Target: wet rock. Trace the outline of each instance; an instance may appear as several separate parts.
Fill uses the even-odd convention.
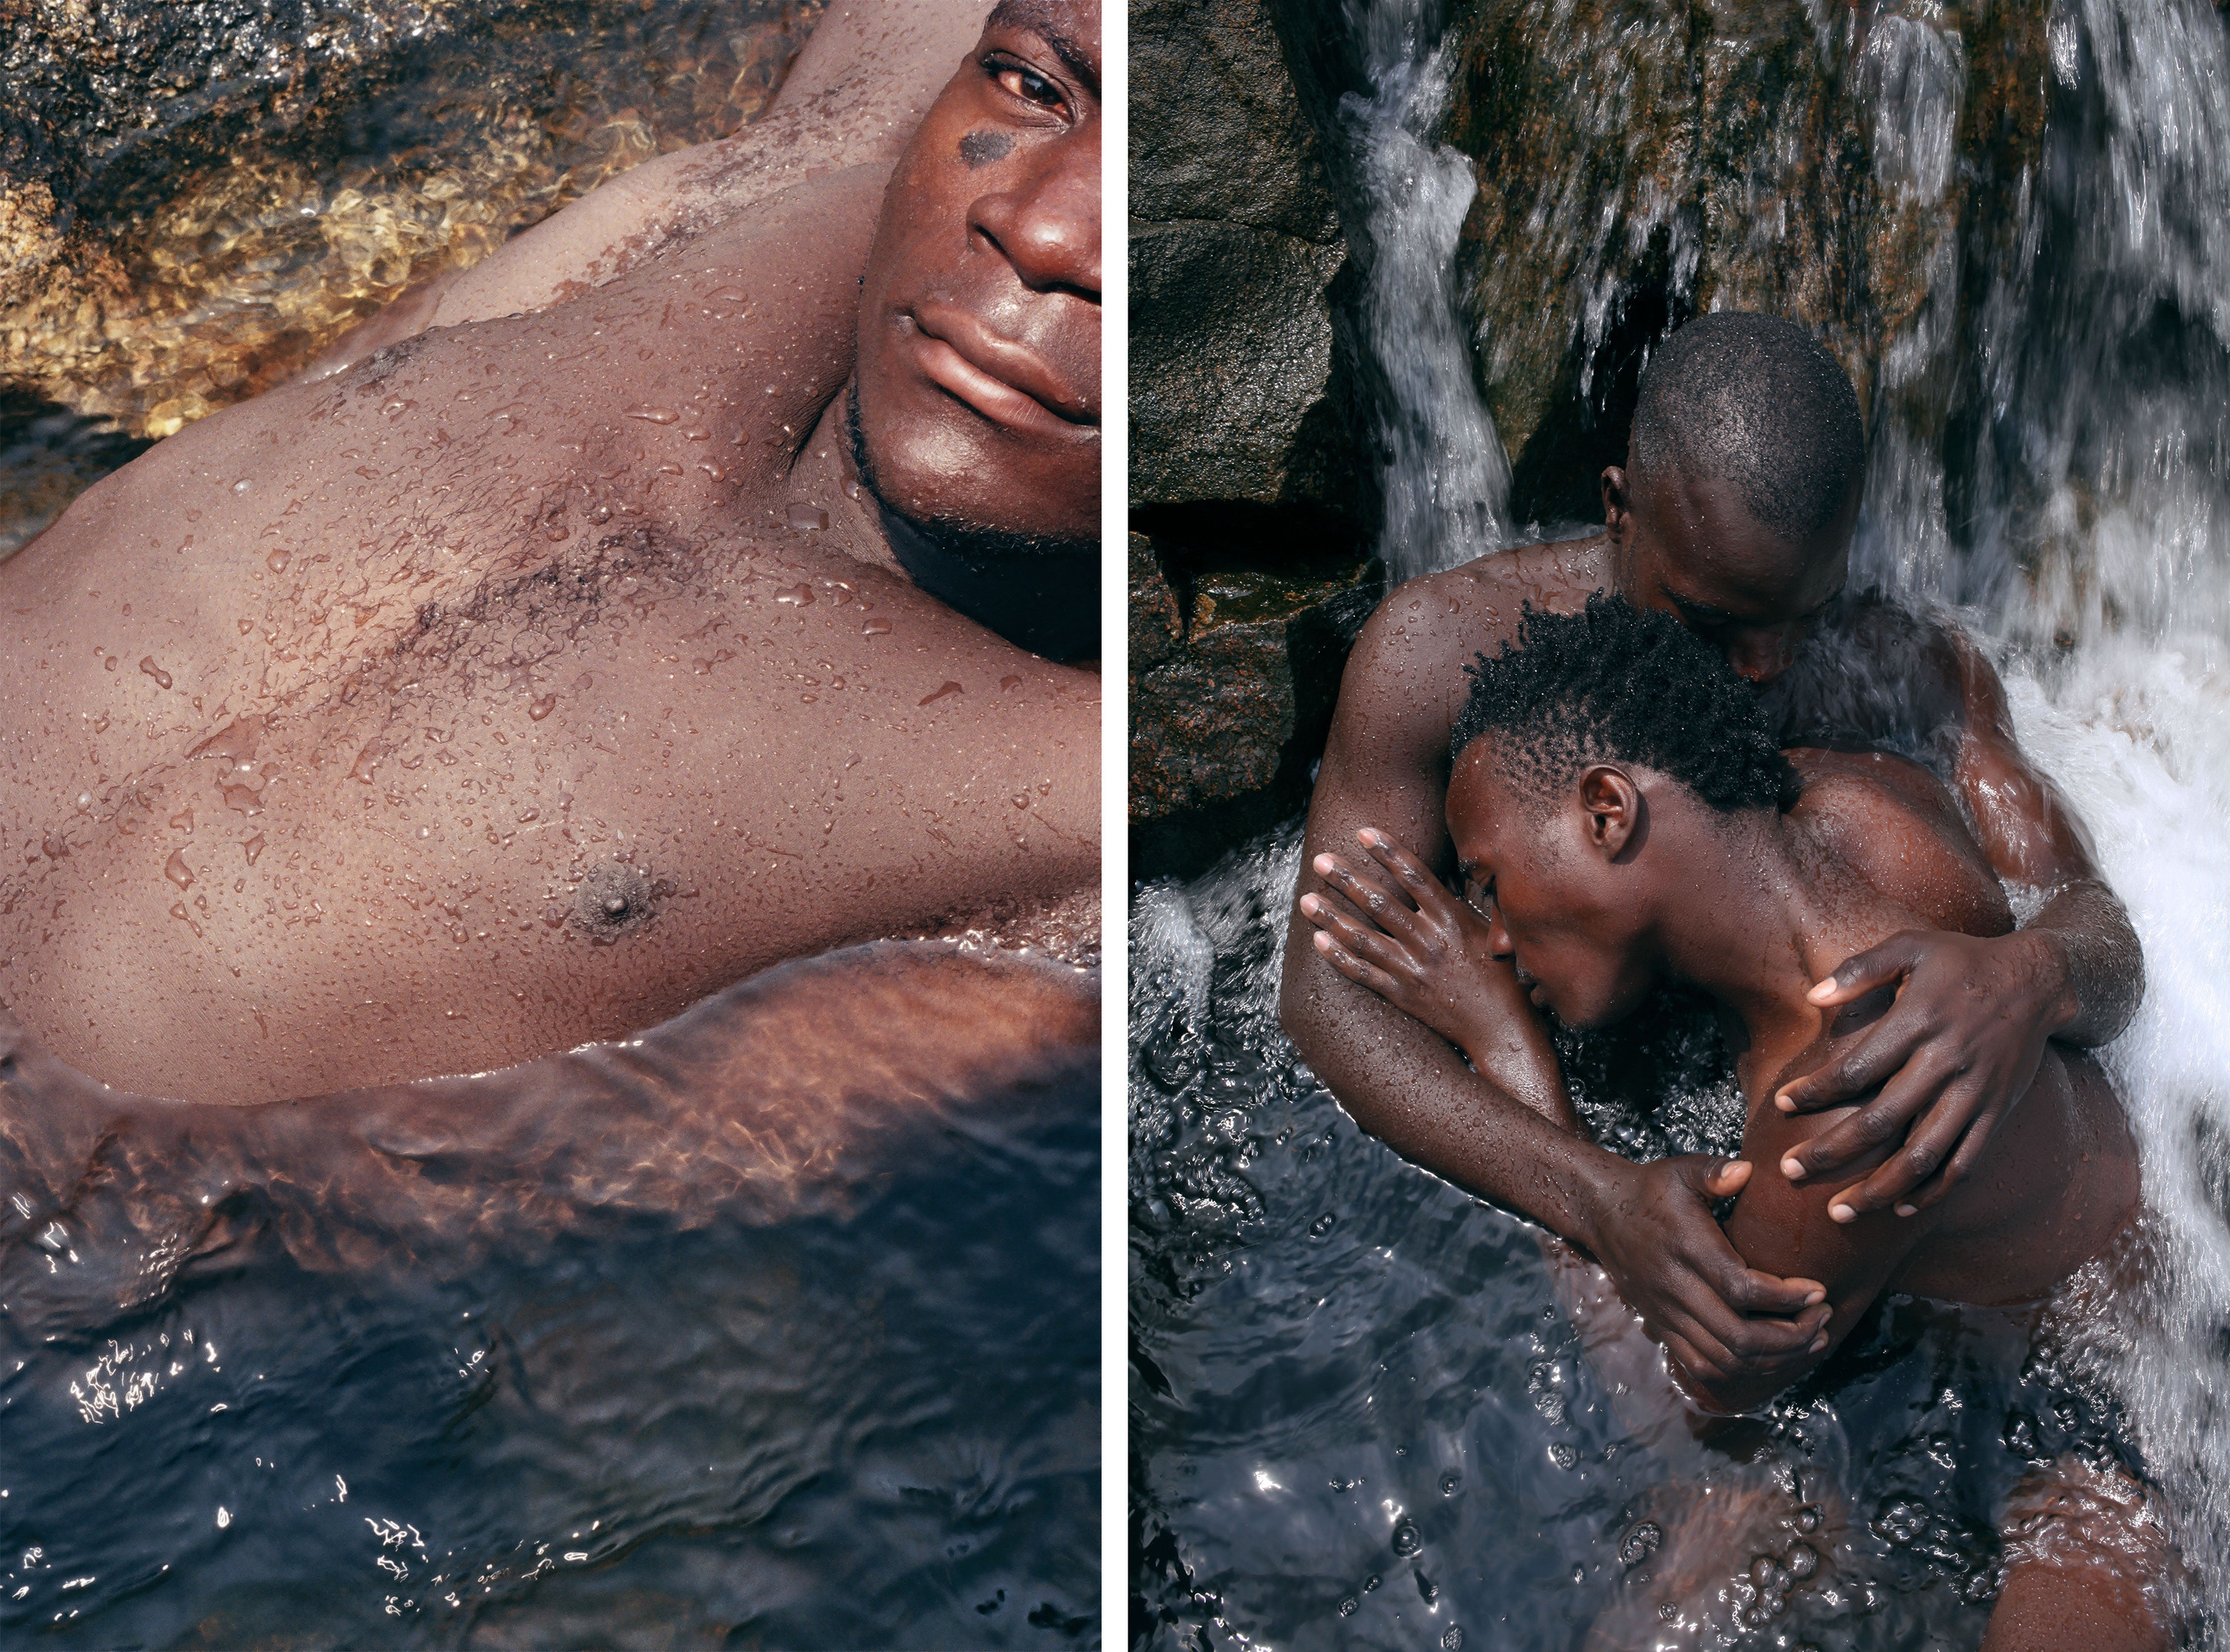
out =
[[[1300,806],[1323,742],[1346,651],[1383,589],[1376,562],[1329,556],[1299,558],[1282,568],[1198,566],[1188,575],[1189,553],[1132,536],[1131,607],[1134,642],[1130,699],[1132,871],[1138,877],[1198,870],[1231,843],[1260,831]]]
[[[1635,379],[1652,344],[1687,315],[1714,308],[1771,309],[1814,326],[1850,370],[1872,423],[1892,399],[1924,413],[1937,433],[1964,388],[1952,382],[1977,355],[1964,335],[2014,248],[2014,204],[2040,153],[2048,66],[2041,10],[1989,0],[1950,8],[1898,3],[1820,13],[1793,0],[1712,0],[1674,12],[1627,0],[1477,0],[1455,24],[1456,89],[1442,135],[1476,160],[1480,188],[1458,252],[1458,288],[1478,338],[1480,382],[1515,470],[1512,509],[1518,517],[1593,517],[1597,471],[1622,459]]]
[[[485,7],[446,0],[0,0],[0,382],[79,414],[113,420],[132,436],[158,436],[287,378],[332,339],[416,281],[467,264],[613,174],[661,151],[732,132],[764,106],[821,10],[819,0],[668,0],[583,7],[565,0],[515,0]]]
[[[1348,257],[1318,138],[1302,106],[1273,18],[1263,0],[1151,1],[1131,10],[1131,498],[1143,507],[1235,502],[1306,507],[1358,524],[1369,519],[1370,470],[1356,435],[1362,427],[1350,354],[1334,325],[1334,288]]]

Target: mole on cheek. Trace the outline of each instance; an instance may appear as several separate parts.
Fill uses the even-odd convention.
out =
[[[1012,148],[1011,139],[1004,134],[993,132],[973,132],[963,137],[958,143],[958,154],[972,170],[1004,158]]]

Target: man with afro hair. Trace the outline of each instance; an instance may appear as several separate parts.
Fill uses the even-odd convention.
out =
[[[2036,1075],[2047,1045],[2096,1045],[2126,1025],[2142,992],[2142,955],[2121,905],[2097,874],[2079,820],[2018,750],[2002,687],[1987,660],[1957,632],[1844,590],[1864,469],[1864,431],[1848,376],[1809,332],[1776,317],[1714,312],[1674,331],[1643,373],[1626,465],[1602,472],[1603,530],[1592,537],[1496,553],[1398,588],[1365,625],[1349,660],[1309,815],[1299,897],[1319,897],[1364,832],[1380,833],[1444,876],[1454,870],[1443,808],[1465,661],[1512,638],[1525,603],[1569,614],[1598,589],[1672,616],[1765,692],[1782,742],[1797,736],[1933,755],[1962,800],[1995,874],[2050,895],[2024,929],[1988,937],[1916,925],[1826,967],[1814,988],[1822,1004],[1844,1004],[1893,984],[1896,1005],[1860,1038],[1779,1096],[1782,1107],[1807,1113],[1875,1096],[1862,1110],[1808,1141],[1771,1173],[1831,1183],[1851,1213],[1925,1210],[1962,1181]],[[1500,1038],[1483,1065],[1337,974],[1295,923],[1286,949],[1280,1018],[1299,1049],[1363,1128],[1463,1188],[1531,1218],[1597,1257],[1631,1305],[1730,1371],[1762,1374],[1802,1356],[1818,1330],[1817,1281],[1777,1278],[1744,1265],[1712,1217],[1713,1164],[1689,1155],[1637,1167],[1575,1140],[1563,1077],[1524,987],[1506,963],[1492,971]],[[1789,667],[1829,656],[1871,677],[1876,691],[1824,695],[1837,673]],[[1860,1180],[1859,1156],[1901,1138],[1901,1147]]]
[[[1522,607],[1517,642],[1479,659],[1453,730],[1446,815],[1460,873],[1492,901],[1483,917],[1387,839],[1333,880],[1341,893],[1303,897],[1314,950],[1346,979],[1492,1067],[1506,1036],[1492,973],[1505,968],[1540,1006],[1576,1028],[1622,1022],[1667,983],[1701,991],[1727,1025],[1746,1115],[1741,1156],[1719,1172],[1728,1239],[1747,1263],[1769,1275],[1816,1274],[1818,1327],[1801,1353],[1769,1375],[1727,1371],[1679,1329],[1644,1317],[1691,1398],[1708,1413],[1752,1411],[1834,1353],[1885,1291],[1990,1308],[2043,1302],[2093,1257],[2111,1292],[2135,1277],[2139,1176],[2133,1141],[2111,1084],[2087,1053],[2047,1048],[1994,1147],[1993,1168],[1908,1218],[1851,1212],[1825,1181],[1750,1175],[1751,1163],[1777,1164],[1827,1127],[1827,1115],[1787,1113],[1770,1104],[1777,1090],[1862,1040],[1890,1007],[1881,993],[1840,1010],[1820,1005],[1811,985],[1843,957],[1913,926],[1994,938],[2014,928],[2004,892],[1943,785],[1921,766],[1888,755],[1782,750],[1757,696],[1673,617],[1596,594],[1573,614]],[[2050,1467],[1982,1463],[1969,1492],[2001,1514],[2006,1576],[1984,1648],[2139,1649],[2165,1646],[2170,1550],[2118,1421],[2090,1437],[2068,1425],[2043,1449]],[[1715,1584],[1751,1563],[1739,1520],[1674,1499],[1651,1583],[1623,1591],[1589,1643],[1634,1643],[1610,1627],[1655,1630],[1663,1607],[1711,1613]],[[1649,1367],[1621,1347],[1633,1321],[1578,1308],[1573,1315],[1629,1412],[1647,1400]],[[2053,1417],[2076,1410],[2042,1387],[2013,1403]],[[2058,1333],[2049,1313],[2032,1335],[2048,1355]],[[1560,1287],[1590,1290],[1566,1268]]]

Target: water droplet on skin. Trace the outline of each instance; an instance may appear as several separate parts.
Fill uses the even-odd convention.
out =
[[[118,656],[109,656],[104,662],[104,670],[113,672],[117,669],[119,662]]]
[[[183,902],[175,903],[169,910],[169,915],[174,918],[191,923],[191,920],[187,909]]]
[[[670,425],[678,421],[679,415],[674,411],[661,407],[640,405],[627,408],[623,416],[660,426]]]
[[[292,553],[284,548],[278,548],[271,551],[265,559],[267,567],[274,574],[283,573],[290,563]]]
[[[871,617],[863,623],[862,634],[866,636],[877,636],[891,634],[893,627],[892,623],[889,620],[879,617]]]
[[[93,800],[90,792],[81,792],[75,800],[75,807],[80,813],[89,812]]]
[[[1001,678],[999,686],[1002,691],[1009,691],[1022,685],[1023,679],[1020,675],[1008,674]]]
[[[250,479],[245,478],[235,480],[232,486],[232,491],[236,494],[243,494],[250,489],[252,484]]]
[[[742,290],[734,286],[723,285],[705,294],[705,302],[711,304],[723,304],[739,305],[748,302],[748,295]]]
[[[775,601],[779,604],[803,607],[812,605],[815,599],[809,587],[802,582],[794,587],[777,592]]]
[[[42,835],[41,845],[42,852],[48,859],[57,859],[68,857],[71,852],[68,842],[52,832]]]
[[[788,524],[792,530],[799,531],[823,530],[828,528],[830,520],[827,511],[807,505],[791,504],[787,510]]]
[[[697,466],[697,469],[703,472],[712,481],[717,483],[725,479],[725,469],[719,464],[709,461],[703,461]]]
[[[542,696],[529,706],[529,716],[531,720],[538,723],[547,717],[554,709],[557,703],[557,696],[554,692]]]
[[[680,433],[685,440],[693,441],[703,441],[709,439],[710,433],[708,429],[700,426],[691,426],[684,428]]]
[[[373,782],[377,764],[383,753],[377,742],[362,749],[350,770],[350,778],[368,785]]]
[[[260,793],[248,786],[227,781],[221,787],[222,801],[229,809],[251,817],[261,813]]]
[[[252,867],[264,849],[266,840],[263,833],[258,832],[242,845],[248,865]]]
[[[194,875],[185,861],[182,851],[174,850],[169,858],[164,869],[165,876],[183,890],[195,882]]]
[[[919,706],[925,706],[947,697],[959,695],[964,692],[961,685],[956,682],[947,680],[940,687],[918,702]]]
[[[160,688],[166,690],[171,687],[173,680],[170,673],[159,667],[152,657],[143,657],[138,668],[143,674],[153,678]]]

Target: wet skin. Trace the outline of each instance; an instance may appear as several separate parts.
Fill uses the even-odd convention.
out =
[[[1863,1211],[1929,1204],[1982,1164],[1994,1128],[2036,1074],[2047,1039],[2098,1042],[2126,1023],[2142,986],[2142,961],[2120,904],[2098,879],[2079,822],[2019,753],[1996,674],[1963,638],[1924,621],[1898,620],[1898,701],[1930,709],[1992,869],[2008,879],[2059,891],[2024,930],[1989,940],[1920,928],[1821,966],[1836,1002],[1902,982],[1892,1011],[1791,1092],[1807,1110],[1881,1096],[1797,1151],[1795,1161]],[[1378,830],[1444,877],[1454,876],[1444,812],[1448,731],[1468,687],[1463,666],[1514,637],[1524,604],[1572,613],[1597,588],[1678,614],[1754,679],[1776,678],[1823,620],[1860,652],[1883,650],[1879,613],[1840,601],[1856,498],[1836,529],[1811,546],[1776,543],[1715,479],[1677,478],[1641,491],[1615,468],[1604,473],[1605,534],[1491,556],[1402,587],[1372,615],[1350,656],[1308,817],[1300,900],[1321,896],[1325,855],[1351,855],[1360,831]],[[1498,1035],[1471,1065],[1444,1039],[1346,981],[1316,955],[1305,921],[1289,929],[1279,1008],[1286,1032],[1358,1123],[1416,1163],[1537,1221],[1602,1257],[1627,1300],[1661,1320],[1691,1325],[1762,1372],[1801,1353],[1813,1338],[1812,1280],[1776,1278],[1744,1266],[1710,1215],[1709,1166],[1684,1160],[1638,1167],[1577,1143],[1574,1115],[1538,1016],[1505,965],[1493,967]],[[1886,731],[1862,725],[1838,732],[1863,742]]]
[[[1313,901],[1315,946],[1332,967],[1479,1058],[1499,1040],[1499,987],[1479,961],[1503,964],[1537,1004],[1576,1027],[1615,1025],[1668,981],[1698,987],[1717,1003],[1749,1109],[1740,1166],[1775,1166],[1834,1122],[1834,1113],[1792,1114],[1772,1104],[1786,1083],[1834,1060],[1888,1010],[1885,989],[1845,1006],[1821,1005],[1811,987],[1835,961],[1906,928],[1926,927],[1988,938],[2013,927],[1999,884],[1940,786],[1919,767],[1885,755],[1796,754],[1805,790],[1795,809],[1716,813],[1670,778],[1638,764],[1594,764],[1544,802],[1512,784],[1488,735],[1455,764],[1447,809],[1460,867],[1492,905],[1484,918],[1441,887],[1415,859],[1381,838],[1363,865],[1337,873],[1346,895]],[[1752,1375],[1692,1327],[1642,1312],[1646,1328],[1667,1347],[1692,1392],[1718,1411],[1751,1410],[1826,1357],[1885,1289],[1987,1306],[2034,1302],[2108,1244],[2132,1214],[2138,1190],[2134,1147],[2118,1104],[2095,1062],[2079,1052],[2050,1048],[1981,1172],[1912,1218],[1848,1212],[1826,1183],[1723,1170],[1717,1190],[1735,1196],[1726,1237],[1752,1270],[1817,1281],[1824,1295],[1810,1344],[1767,1376]],[[1468,944],[1445,948],[1431,937],[1459,932]]]
[[[0,572],[12,640],[0,666],[0,998],[64,1062],[137,1093],[236,1102],[492,1068],[643,1027],[775,961],[1003,906],[1058,903],[1097,881],[1099,679],[1025,653],[922,594],[896,569],[871,499],[855,496],[841,414],[860,332],[887,333],[895,305],[936,307],[1009,395],[1041,392],[1056,359],[1071,402],[1025,431],[1011,405],[940,391],[918,354],[876,344],[858,370],[871,453],[967,453],[990,525],[1064,532],[1098,481],[1096,349],[1098,106],[1045,27],[989,29],[918,134],[887,211],[879,169],[840,173],[779,195],[551,313],[446,330],[202,421],[106,480]],[[970,167],[957,140],[986,129],[1011,137],[1006,158]],[[1073,8],[1061,36],[1097,61],[1097,17]]]

